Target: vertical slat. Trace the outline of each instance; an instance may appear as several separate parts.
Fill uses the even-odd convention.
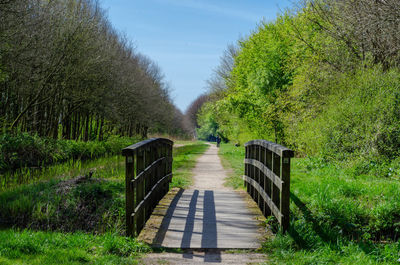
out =
[[[289,220],[290,208],[290,157],[284,157],[282,158],[281,169],[281,178],[283,182],[281,194],[281,201],[280,210],[283,215],[282,223],[281,223],[283,231],[286,232],[289,227],[290,218]]]
[[[129,236],[133,236],[134,234],[134,222],[132,216],[132,212],[133,214],[135,206],[134,193],[134,189],[132,183],[133,178],[134,180],[134,156],[126,156],[126,172],[125,176],[126,182],[126,195],[125,193],[126,201],[126,235]]]
[[[263,187],[265,192],[270,196],[270,181],[268,177],[264,175],[264,185]],[[266,202],[264,202],[263,212],[265,217],[267,217],[271,215],[271,210]],[[267,164],[268,158],[268,154],[269,150],[266,148],[264,148],[263,151],[263,162],[264,166],[268,166]]]
[[[145,196],[149,193],[153,185],[154,177],[154,172],[155,174],[154,168],[151,168],[150,171],[145,180],[146,189]],[[155,152],[154,151],[154,142],[151,142],[149,146],[147,152],[148,161],[147,163],[147,167],[151,165],[153,163],[154,159]],[[148,202],[146,202],[145,209],[145,222],[147,221],[151,214],[152,210],[152,201],[151,203],[152,197],[151,199],[150,197]]]
[[[266,165],[272,172],[273,168],[273,162],[272,151],[268,149],[266,151]],[[266,180],[265,188],[266,186],[265,191],[270,198],[272,198],[272,185],[273,185],[272,181],[268,178]],[[271,215],[272,213],[272,212],[268,205],[267,207],[268,209],[267,214]]]
[[[246,163],[244,163],[244,175],[247,176],[248,176],[248,164]],[[246,146],[245,147],[245,159],[249,158],[248,155],[248,148],[250,147]],[[244,187],[246,188],[247,192],[249,191],[248,188],[247,182],[244,179]]]
[[[272,196],[271,198],[274,204],[279,208],[280,208],[280,192],[279,188],[272,182]],[[273,160],[273,172],[277,175],[275,176],[280,176],[280,172],[281,170],[280,166],[281,157],[278,155],[274,153],[272,154]],[[280,210],[282,209],[278,209]]]
[[[145,166],[145,161],[144,152],[143,148],[139,148],[137,151],[137,161],[136,172],[136,176],[138,175],[144,170]],[[144,214],[143,212],[144,208],[142,208],[143,210],[135,214],[136,234],[138,235],[140,232],[143,226],[144,220]],[[143,199],[144,197],[144,183],[145,182],[141,181],[137,183],[136,190],[136,201],[138,205]]]
[[[260,146],[259,147],[259,153],[258,158],[259,156],[259,160],[263,165],[264,163],[264,147]],[[264,215],[265,215],[264,208],[264,201],[261,195],[259,193],[258,204],[258,205]],[[260,169],[259,171],[259,182],[260,186],[264,188],[264,182],[265,178],[264,174]]]
[[[259,161],[260,160],[259,153],[260,146],[259,145],[255,145],[255,160]],[[260,181],[259,179],[260,175],[260,171],[256,166],[255,168],[255,180],[259,185]],[[257,189],[254,189],[255,194],[254,195],[254,199],[257,205],[259,205],[259,191],[258,193]]]
[[[255,178],[255,171],[256,169],[254,165],[251,165],[250,177],[254,180]],[[253,145],[251,145],[251,159],[255,159],[255,146]],[[254,201],[254,188],[251,184],[250,190],[251,192],[251,196],[253,199]]]

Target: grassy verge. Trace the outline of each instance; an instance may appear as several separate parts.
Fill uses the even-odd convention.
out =
[[[200,142],[191,142],[180,142],[183,146],[176,147],[173,151],[173,177],[171,187],[186,188],[192,184],[192,170],[195,166],[197,158],[207,150],[209,146],[207,144]]]
[[[149,251],[149,247],[133,239],[120,236],[114,234],[94,235],[79,233],[66,234],[54,232],[41,232],[10,230],[0,231],[0,264],[60,264],[137,264],[137,260],[140,253],[144,253]]]
[[[232,144],[228,143],[221,143],[218,153],[221,159],[222,165],[226,169],[228,173],[228,177],[225,184],[226,185],[235,189],[243,188],[243,181],[241,177],[244,173],[244,166],[243,162],[245,153],[244,147],[242,146],[237,147]]]
[[[270,239],[264,243],[262,251],[269,254],[269,260],[271,264],[397,264],[400,256],[400,244],[398,240],[400,235],[400,184],[398,176],[386,177],[380,177],[368,175],[355,175],[352,170],[342,169],[331,163],[325,163],[320,159],[316,158],[292,159],[291,188],[291,227],[289,233],[282,235],[278,230],[276,237]],[[243,151],[236,151],[236,147],[222,144],[220,152],[222,158],[232,165],[235,173],[231,178],[232,184],[237,182],[241,173],[238,168],[243,166]],[[276,223],[272,221],[271,225],[276,228]]]

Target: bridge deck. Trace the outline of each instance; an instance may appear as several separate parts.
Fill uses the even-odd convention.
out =
[[[156,209],[154,215],[158,215],[162,217],[162,221],[159,225],[157,234],[152,241],[153,245],[170,248],[213,249],[252,249],[260,247],[261,238],[263,229],[260,225],[260,216],[249,208],[244,196],[249,196],[245,193],[239,193],[223,186],[224,179],[226,176],[217,153],[218,149],[213,145],[197,160],[197,165],[194,170],[194,185],[188,190],[181,190],[174,196],[173,201],[169,200],[170,205],[163,205],[163,200],[159,205],[166,208],[165,214],[160,214],[160,209]],[[154,221],[149,220],[150,226],[154,225]]]

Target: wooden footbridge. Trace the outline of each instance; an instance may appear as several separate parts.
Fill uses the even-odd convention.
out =
[[[180,190],[170,201],[153,244],[156,247],[191,249],[255,249],[260,247],[262,232],[261,220],[256,218],[257,214],[250,209],[248,202],[251,197],[259,208],[264,216],[274,215],[285,232],[289,225],[290,164],[290,160],[294,152],[277,144],[262,140],[254,140],[245,144],[246,151],[244,159],[244,174],[243,178],[248,194],[235,191],[223,186],[224,179],[226,175],[217,154],[217,148],[213,145],[200,157],[194,172],[194,185],[186,190]],[[126,230],[128,236],[138,236],[162,198],[168,193],[172,174],[172,150],[173,142],[167,139],[155,138],[135,144],[123,149],[123,154],[126,158]]]

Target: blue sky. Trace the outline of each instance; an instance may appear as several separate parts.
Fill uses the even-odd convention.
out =
[[[139,51],[149,57],[159,65],[165,75],[165,79],[170,85],[172,89],[171,95],[177,107],[183,111],[199,95],[206,92],[206,80],[210,78],[213,70],[218,66],[220,57],[228,44],[236,42],[239,38],[248,36],[262,20],[269,21],[275,19],[276,15],[292,4],[290,0],[220,0],[216,1],[206,0],[100,0],[102,7],[107,11],[109,19],[115,28],[125,34]]]

